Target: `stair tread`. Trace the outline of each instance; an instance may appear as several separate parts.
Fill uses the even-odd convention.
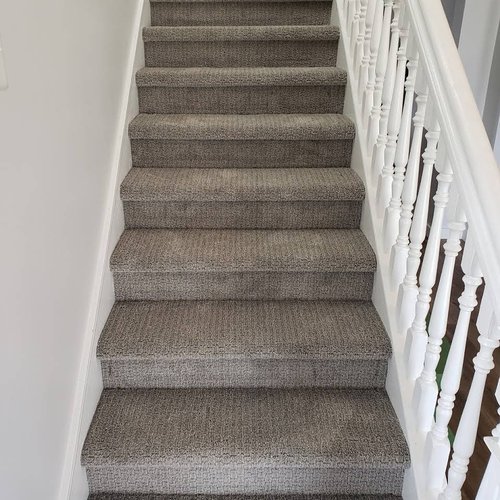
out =
[[[382,390],[303,389],[263,389],[104,389],[84,446],[82,457],[83,464],[90,467],[111,466],[200,467],[289,467],[340,468],[349,467],[400,468],[408,463],[406,444],[388,397]]]
[[[387,334],[371,302],[298,301],[207,301],[116,302],[98,344],[98,358],[105,359],[260,359],[389,359],[391,349]]]
[[[213,114],[147,114],[143,113],[134,118],[129,127],[129,134],[131,139],[156,139],[173,140],[177,139],[194,140],[328,140],[340,139],[353,140],[355,132],[354,125],[349,118],[341,114],[269,114],[247,115]]]
[[[345,70],[334,67],[243,67],[231,68],[203,67],[187,68],[147,67],[137,71],[136,82],[139,87],[163,86],[174,87],[252,86],[276,85],[297,86],[345,85],[347,81],[347,74]]]
[[[315,229],[299,230],[179,229],[129,229],[124,231],[111,257],[111,270],[117,272],[374,272],[376,265],[374,253],[362,232],[356,229]]]
[[[361,201],[364,197],[364,186],[361,180],[353,170],[344,168],[276,168],[262,169],[240,168],[231,169],[175,168],[132,168],[121,185],[121,198],[125,201],[249,201],[338,201],[342,200]]]
[[[188,42],[199,41],[289,41],[305,40],[310,41],[338,40],[340,36],[339,28],[331,25],[307,25],[305,26],[162,26],[144,27],[143,32],[143,38],[145,42],[163,42],[184,41]]]

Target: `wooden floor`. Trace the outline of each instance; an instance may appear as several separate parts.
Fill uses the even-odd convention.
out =
[[[463,491],[463,499],[468,500],[473,500],[476,495],[489,458],[489,450],[485,444],[483,438],[490,435],[492,430],[497,424],[499,420],[497,411],[498,403],[494,395],[500,375],[500,353],[498,348],[495,352],[495,367],[490,374],[487,380],[487,385],[485,390],[474,454],[469,465],[469,471]],[[474,373],[473,359],[479,350],[478,332],[475,324],[479,307],[473,312],[468,335],[462,381],[456,400],[454,412],[450,425],[452,432],[456,432]],[[446,335],[448,340],[452,340],[459,313],[459,306],[458,299],[463,290],[463,273],[460,266],[460,258],[457,258],[452,289],[452,297]],[[478,290],[478,298],[479,304],[483,293],[484,284]],[[441,256],[440,268],[441,268],[443,256]]]

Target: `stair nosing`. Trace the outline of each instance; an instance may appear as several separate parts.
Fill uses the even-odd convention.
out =
[[[218,68],[210,67],[190,68],[146,67],[139,70],[136,74],[136,83],[139,88],[160,87],[178,88],[235,87],[293,87],[297,86],[308,87],[327,86],[331,87],[340,86],[345,86],[347,82],[347,74],[345,70],[335,67],[268,67],[264,68],[254,67],[229,68],[225,67]]]
[[[339,28],[331,25],[293,25],[289,26],[152,26],[143,28],[143,39],[144,43],[155,42],[213,42],[236,41],[244,42],[267,41],[337,41],[340,36]]]
[[[240,168],[234,169],[172,168],[166,169],[159,167],[133,167],[122,182],[120,189],[121,200],[125,202],[180,202],[189,201],[210,203],[239,202],[253,203],[270,202],[281,202],[285,203],[323,201],[330,202],[339,202],[343,201],[362,202],[365,196],[364,183],[351,169],[341,168],[298,168],[254,169]],[[316,184],[306,183],[309,177],[318,177]],[[301,175],[304,180],[301,188]]]
[[[110,270],[115,273],[318,273],[373,273],[376,268],[375,253],[360,229],[191,229],[137,228],[139,229],[125,229],[110,258]]]
[[[149,139],[154,140],[284,140],[288,141],[299,140],[353,140],[355,135],[355,128],[353,123],[346,115],[338,113],[312,114],[250,114],[246,115],[224,114],[155,114],[139,113],[129,125],[129,137],[133,140]]]

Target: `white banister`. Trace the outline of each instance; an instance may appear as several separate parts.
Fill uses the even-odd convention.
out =
[[[413,322],[408,332],[407,339],[407,358],[408,374],[411,379],[417,378],[422,370],[428,337],[426,319],[429,312],[432,292],[436,278],[438,264],[440,241],[442,230],[444,212],[448,201],[448,194],[452,178],[452,172],[450,164],[444,153],[442,153],[443,160],[436,162],[436,168],[439,173],[437,177],[438,185],[434,199],[434,211],[423,260],[419,275],[419,287]]]
[[[476,293],[478,287],[482,282],[482,274],[479,267],[472,242],[468,240],[465,246],[462,262],[464,289],[458,301],[460,310],[451,345],[441,381],[441,390],[436,411],[436,418],[431,432],[428,436],[426,446],[426,459],[428,466],[429,485],[431,489],[442,489],[445,484],[445,474],[449,456],[450,448],[448,437],[448,426],[453,412],[455,397],[459,389],[469,326],[472,311],[477,306]]]
[[[373,105],[370,114],[367,137],[368,149],[370,151],[375,147],[379,133],[381,113],[383,87],[387,65],[389,48],[390,32],[391,20],[393,8],[393,0],[384,0],[384,7],[383,20],[381,29],[380,42],[378,49],[377,60],[375,68],[375,81],[373,97]]]
[[[385,148],[387,143],[388,123],[389,113],[392,101],[395,82],[397,58],[397,53],[399,45],[399,39],[400,31],[399,27],[400,5],[400,0],[395,0],[393,7],[393,20],[391,24],[391,30],[390,45],[383,85],[382,94],[382,104],[380,117],[378,125],[379,129],[377,139],[373,153],[372,173],[375,185],[377,185],[379,176],[382,172],[384,165]]]
[[[383,17],[383,11],[384,5],[383,0],[376,0],[370,3],[371,5],[375,5],[374,9],[369,50],[369,59],[367,75],[367,80],[364,92],[362,108],[363,126],[367,127],[369,122],[370,112],[374,104],[374,96],[376,77],[376,68],[378,51],[381,41]]]
[[[493,366],[493,351],[499,345],[500,291],[500,174],[439,0],[336,0],[343,39],[340,46],[350,77],[346,103],[347,113],[355,119],[358,139],[354,146],[354,169],[362,168],[366,186],[367,207],[362,216],[362,228],[368,230],[378,263],[373,300],[383,319],[393,345],[394,363],[389,371],[387,388],[408,438],[412,461],[409,478],[405,483],[403,497],[421,500],[459,499],[474,448],[486,376]],[[464,359],[472,313],[477,306],[478,287],[484,283],[485,290],[479,310],[478,326],[480,347],[474,361],[474,376],[455,437],[452,457],[448,433],[456,396],[463,379]],[[500,500],[500,423],[486,440],[493,454],[477,499]],[[456,265],[462,248],[463,289],[458,300],[458,313],[446,359],[440,348],[450,325],[450,306],[457,298],[453,296]],[[437,367],[444,363],[444,371],[438,387]]]
[[[370,49],[375,10],[376,0],[372,0],[367,3],[364,25],[365,26],[364,33],[364,37],[361,60],[360,63],[360,70],[358,80],[358,94],[362,99],[368,80],[368,72],[371,54]]]
[[[413,214],[413,209],[417,194],[418,176],[420,169],[420,157],[422,144],[424,120],[425,116],[427,101],[427,88],[415,99],[417,107],[413,120],[414,125],[413,132],[412,141],[406,174],[403,182],[401,216],[399,220],[399,231],[396,243],[392,248],[390,269],[392,269],[392,278],[394,286],[399,286],[405,277],[406,269],[406,262],[408,257],[409,247],[409,234],[412,222]]]
[[[487,376],[494,366],[493,359],[493,352],[499,345],[500,333],[496,318],[489,301],[483,301],[477,323],[479,334],[478,340],[480,347],[478,354],[474,359],[474,374],[472,382],[459,423],[453,446],[453,453],[449,468],[447,486],[439,499],[454,500],[462,500],[461,490],[466,477],[469,460],[474,450],[483,394]]]
[[[421,251],[426,233],[432,174],[437,155],[437,149],[440,133],[440,127],[434,119],[426,135],[427,146],[423,154],[423,165],[421,178],[410,233],[410,240],[408,256],[406,266],[406,273],[403,281],[399,288],[397,309],[399,316],[399,328],[401,332],[406,332],[412,323],[415,315],[415,303],[417,299],[418,291],[418,286],[417,273],[420,266]]]
[[[414,93],[418,63],[418,55],[413,44],[410,44],[409,54],[407,67],[408,69],[408,75],[405,84],[405,89],[404,104],[400,122],[400,127],[394,160],[394,173],[392,185],[392,196],[386,211],[384,221],[384,242],[386,250],[390,250],[395,242],[398,232],[398,226],[401,213],[402,195],[406,168],[409,158],[409,149],[412,118],[414,103]]]
[[[384,153],[384,165],[378,181],[377,204],[377,209],[381,215],[389,203],[391,196],[391,189],[393,178],[395,156],[399,130],[402,120],[401,111],[403,100],[406,65],[407,62],[406,53],[408,37],[408,30],[404,11],[400,17],[400,26],[399,33],[400,45],[396,55],[396,68],[387,123],[387,138]]]
[[[446,333],[455,261],[461,249],[460,239],[465,229],[465,217],[462,209],[457,205],[455,211],[448,225],[449,234],[444,247],[445,257],[437,291],[430,318],[428,330],[429,335],[425,357],[424,368],[416,384],[414,399],[419,429],[426,431],[431,429],[438,392],[438,388],[436,380],[436,370],[440,358],[442,341]]]

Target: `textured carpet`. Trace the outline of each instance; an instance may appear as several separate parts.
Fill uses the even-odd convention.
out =
[[[203,25],[246,25],[317,25],[328,24],[331,11],[331,2],[319,1],[298,1],[291,3],[287,2],[265,1],[251,2],[235,0],[220,2],[209,1],[183,2],[151,2],[151,17],[152,25],[190,26]]]
[[[359,226],[364,189],[362,182],[350,169],[339,168],[293,169],[194,169],[132,168],[121,186],[121,197],[124,203],[125,220],[128,228],[243,228],[248,229],[267,228],[355,228]]]
[[[146,67],[136,73],[140,113],[129,125],[133,167],[120,185],[126,227],[110,259],[116,300],[96,348],[105,386],[84,445],[81,461],[86,468],[92,500],[400,500],[405,470],[410,462],[406,443],[384,388],[391,345],[371,300],[376,258],[359,226],[365,193],[363,183],[349,167],[355,133],[353,121],[342,114],[348,74],[335,67],[340,30],[329,24],[331,3],[315,0],[151,0],[152,26],[143,31]]]
[[[294,113],[341,113],[343,109],[346,72],[335,68],[292,68],[145,68],[137,73],[140,109],[141,113],[214,113],[239,114]]]
[[[196,230],[137,229],[124,231],[111,258],[111,270],[117,273],[126,272],[163,272],[168,273],[191,272],[207,273],[214,272],[306,272],[312,273],[345,272],[374,272],[376,264],[373,252],[362,232],[358,230],[277,230],[273,231],[259,230]]]
[[[385,331],[371,303],[367,302],[285,301],[277,302],[243,301],[176,301],[172,302],[121,302],[114,306],[98,345],[98,356],[102,363],[106,387],[127,387],[232,386],[236,387],[297,386],[383,387],[390,348]]]
[[[116,492],[139,492],[145,488],[154,488],[157,493],[174,493],[181,486],[186,493],[236,493],[235,488],[258,494],[274,488],[277,493],[357,493],[369,484],[373,493],[398,493],[401,487],[402,473],[409,461],[403,437],[394,435],[393,428],[398,425],[390,403],[382,391],[349,390],[307,389],[193,389],[105,390],[83,449],[83,460],[91,483],[97,491],[111,482]],[[370,438],[359,439],[360,434],[366,435],[365,429],[370,429]]]
[[[142,169],[132,168],[121,186],[121,196],[123,201],[335,201],[339,200],[360,201],[364,200],[364,186],[358,176],[350,169],[321,168],[313,169],[206,169]]]

